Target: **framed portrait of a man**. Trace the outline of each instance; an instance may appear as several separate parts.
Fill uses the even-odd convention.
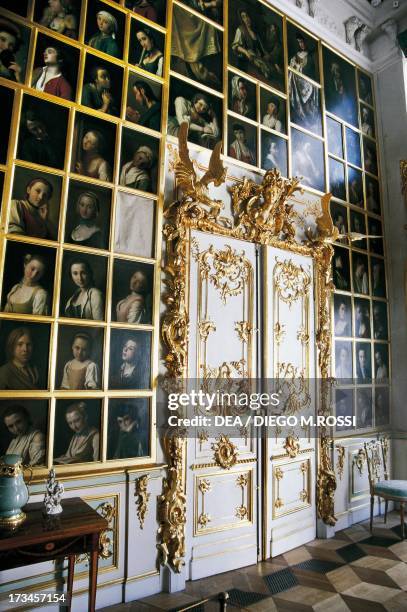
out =
[[[336,289],[346,291],[350,291],[350,271],[349,254],[349,250],[336,246],[334,248],[334,254],[332,260],[333,281]]]
[[[30,41],[31,30],[23,26],[16,22],[4,17],[0,17],[0,37],[7,43],[0,53],[0,77],[4,78],[17,83],[24,84],[25,80],[27,58]]]
[[[368,233],[371,238],[369,238],[369,250],[373,253],[379,255],[384,255],[383,244],[383,237],[382,222],[375,218],[368,217]]]
[[[125,114],[126,119],[138,125],[146,127],[160,132],[161,120],[161,109],[162,85],[137,73],[129,72],[126,109]]]
[[[130,329],[111,329],[110,348],[109,389],[128,389],[135,390],[151,388],[151,332],[138,330],[134,331]]]
[[[358,81],[359,97],[362,101],[371,106],[373,105],[373,94],[372,83],[371,79],[369,75],[363,72],[358,69]]]
[[[255,82],[247,78],[229,71],[228,74],[228,109],[244,117],[254,120],[257,118],[257,95]]]
[[[16,454],[21,456],[23,464],[33,466],[42,466],[46,465],[48,418],[48,400],[36,400],[17,399],[0,401],[0,454]]]
[[[361,155],[360,141],[360,137],[359,133],[348,127],[345,128],[346,139],[347,161],[351,164],[360,167],[362,166]]]
[[[112,307],[111,320],[124,323],[143,324],[152,324],[153,278],[154,280],[154,266],[146,263],[125,260],[115,259],[113,269]]]
[[[214,25],[178,5],[174,4],[173,8],[171,40],[171,69],[181,75],[201,83],[210,88],[222,91],[223,68],[223,32]]]
[[[96,390],[102,388],[103,341],[104,335],[103,328],[85,326],[69,325],[60,325],[58,331],[58,346],[56,376],[56,388],[63,390]]]
[[[32,76],[31,85],[35,90],[59,97],[66,100],[74,101],[76,97],[77,77],[79,69],[79,62],[80,54],[78,49],[70,45],[65,44],[50,36],[39,33],[37,37],[34,59],[34,67]]]
[[[381,214],[380,193],[379,184],[377,180],[365,174],[365,191],[366,207],[368,211],[373,213],[379,215]]]
[[[292,164],[292,175],[300,177],[303,185],[311,187],[321,192],[325,192],[324,161],[324,149],[323,142],[298,130],[291,128],[292,148],[291,146]]]
[[[369,342],[356,342],[355,350],[356,364],[356,379],[359,384],[370,384],[372,380],[372,367],[371,346]]]
[[[14,98],[14,90],[7,87],[0,86],[0,106],[2,110],[2,120],[0,123],[0,164],[6,164],[9,139],[9,129],[10,131],[12,113]]]
[[[371,282],[372,292],[373,296],[378,297],[386,297],[386,284],[385,271],[384,260],[372,256],[371,261]]]
[[[389,397],[389,388],[380,386],[375,388],[375,426],[380,427],[388,425],[390,422]]]
[[[388,340],[388,328],[387,305],[385,302],[379,301],[374,300],[372,305],[373,321],[373,336],[375,340]]]
[[[276,168],[280,171],[283,176],[288,177],[288,162],[287,141],[283,138],[265,131],[261,129],[261,150],[262,154],[261,163],[261,167],[265,170]]]
[[[346,200],[345,168],[345,164],[333,158],[329,157],[329,190],[332,194],[335,197],[342,200]],[[346,233],[344,230],[340,233]]]
[[[59,433],[54,438],[53,463],[57,465],[64,465],[99,461],[101,457],[100,449],[101,441],[101,401],[97,399],[80,400],[71,399],[67,400],[57,400],[55,414],[55,430]]]
[[[389,359],[388,344],[376,343],[374,345],[374,374],[376,383],[387,383],[389,380]]]
[[[117,398],[109,400],[108,411],[108,429],[107,436],[108,440],[107,455],[107,459],[116,459],[116,460],[149,456],[151,453],[150,442],[151,406],[149,398]]]
[[[356,81],[355,68],[349,63],[326,47],[323,47],[323,55],[324,77],[326,110],[354,126],[358,128],[358,108],[356,92]]]
[[[367,429],[373,427],[373,406],[372,389],[356,389],[356,427],[359,429]]]
[[[360,104],[361,129],[364,134],[373,138],[375,138],[376,134],[373,110],[366,106],[367,105]]]
[[[155,245],[155,229],[154,224],[156,204],[154,200],[123,192],[118,192],[116,206],[115,235],[114,239],[115,251],[126,254],[131,255],[150,258],[154,257]]]
[[[72,149],[71,171],[85,176],[109,182],[113,181],[114,161],[114,155],[116,135],[116,127],[113,123],[82,113],[76,113],[74,135]]]
[[[52,312],[56,253],[56,249],[18,242],[7,241],[2,289],[1,311],[8,313],[16,313],[29,315],[50,316]]]
[[[360,338],[369,339],[371,336],[371,330],[370,307],[370,301],[366,299],[362,298],[354,298],[354,321],[355,337]]]
[[[354,389],[335,389],[335,414],[336,418],[340,417],[342,421],[345,417],[352,418],[354,415]],[[353,429],[352,425],[349,426],[343,423],[339,422],[336,426],[336,432],[349,431]]]
[[[285,134],[287,133],[286,120],[286,100],[262,87],[260,90],[260,119],[262,126],[273,130],[277,132]]]
[[[363,181],[362,172],[351,166],[348,166],[348,195],[350,203],[363,208]]]
[[[350,297],[339,294],[334,294],[334,335],[337,337],[352,337],[352,310]]]
[[[107,275],[107,258],[100,256],[65,250],[63,256],[61,279],[60,312],[61,317],[99,321],[105,320],[106,283]]]
[[[350,221],[351,233],[358,234],[367,235],[366,220],[365,214],[352,210],[350,212]],[[367,239],[361,239],[359,240],[353,240],[352,243],[355,248],[366,250],[367,248]]]
[[[353,292],[355,293],[367,295],[369,294],[369,287],[368,264],[368,260],[367,256],[358,252],[352,252],[352,268]]]
[[[343,134],[342,133],[342,124],[327,115],[326,117],[327,138],[328,144],[328,152],[340,158],[344,158]]]
[[[57,240],[58,234],[62,181],[61,177],[51,173],[47,173],[21,167],[15,167],[11,201],[8,220],[8,233],[50,240]]]
[[[41,323],[33,323],[22,320],[1,320],[0,325],[0,390],[44,390],[48,388],[50,325]]]
[[[65,234],[65,242],[76,245],[90,248],[107,249],[109,244],[111,205],[112,193],[110,189],[104,188],[79,181],[71,180],[69,184],[68,199],[66,215]]]
[[[82,91],[81,104],[90,108],[114,116],[120,116],[121,108],[123,77],[123,70],[111,62],[103,60],[87,52],[86,58]]]
[[[370,173],[374,175],[378,175],[378,164],[376,146],[374,142],[367,138],[363,136],[363,145],[364,163],[364,167],[365,171]]]
[[[228,153],[229,157],[241,162],[252,165],[257,165],[257,128],[251,124],[239,120],[232,116],[228,116]]]

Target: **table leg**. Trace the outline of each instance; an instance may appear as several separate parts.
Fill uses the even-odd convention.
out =
[[[73,592],[74,570],[75,560],[75,556],[76,555],[72,554],[68,556],[68,569],[67,590],[67,594],[69,598],[68,605],[68,612],[72,611],[71,610]]]
[[[99,546],[99,533],[94,533],[96,534],[92,534],[92,543],[90,557],[89,584],[89,603],[88,608],[89,612],[95,612],[97,581],[98,560]]]

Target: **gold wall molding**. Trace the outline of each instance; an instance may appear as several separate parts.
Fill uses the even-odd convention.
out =
[[[353,459],[353,463],[357,468],[359,472],[360,475],[363,475],[364,469],[364,467],[366,463],[366,453],[364,449],[360,448],[358,452],[355,454]]]
[[[310,275],[305,271],[302,265],[298,265],[289,259],[282,261],[276,260],[277,262],[274,269],[274,285],[281,300],[290,307],[295,302],[301,298],[304,298],[308,295],[311,281]]]
[[[163,230],[166,246],[166,257],[164,269],[166,290],[163,297],[166,309],[162,322],[162,336],[166,347],[165,362],[168,378],[177,384],[187,376],[188,339],[189,325],[187,286],[188,282],[188,265],[191,229],[266,245],[311,257],[315,260],[318,325],[316,333],[319,373],[324,380],[329,377],[331,346],[330,302],[332,287],[330,264],[333,252],[332,242],[337,238],[337,230],[334,226],[329,211],[330,193],[321,199],[322,212],[316,220],[316,231],[307,231],[307,240],[299,243],[295,234],[293,206],[288,200],[299,188],[297,179],[283,179],[278,171],[273,170],[266,173],[260,185],[246,178],[231,189],[234,222],[222,216],[223,202],[209,197],[208,185],[220,186],[226,179],[226,171],[220,158],[221,142],[216,145],[211,155],[208,170],[199,178],[189,155],[187,140],[188,124],[184,123],[179,128],[179,148],[169,167],[174,171],[177,185],[182,191],[182,196],[168,205],[164,211],[165,224]],[[184,462],[184,437],[178,432],[173,432],[170,443],[164,443],[169,468],[160,502],[159,548],[162,562],[167,563],[178,573],[184,563],[186,510]],[[328,524],[334,524],[334,495],[336,480],[331,461],[329,430],[321,428],[317,502],[319,516]],[[329,396],[321,392],[320,413],[329,414]]]
[[[300,450],[300,444],[298,438],[298,437],[290,435],[286,437],[286,439],[284,445],[287,454],[290,458],[294,458],[299,454]]]
[[[342,480],[343,473],[344,469],[345,455],[346,450],[344,446],[337,444],[335,448],[336,448],[337,452],[337,458],[336,469],[340,480]]]
[[[137,512],[137,516],[139,520],[140,529],[144,529],[144,523],[148,508],[148,504],[151,494],[147,490],[148,482],[149,478],[148,474],[135,478],[135,491]]]
[[[227,435],[221,434],[215,443],[211,445],[212,450],[214,450],[214,459],[216,464],[224,469],[229,469],[234,466],[237,462],[238,457],[238,453],[237,446],[233,443],[232,443]]]

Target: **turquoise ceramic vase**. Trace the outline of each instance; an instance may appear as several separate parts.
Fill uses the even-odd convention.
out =
[[[27,502],[29,497],[28,489],[23,476],[23,472],[24,468],[21,456],[14,454],[7,454],[0,457],[0,527],[14,527],[20,524],[27,516],[21,509]]]

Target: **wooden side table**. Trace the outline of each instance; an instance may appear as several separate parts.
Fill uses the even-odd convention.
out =
[[[100,533],[108,528],[108,522],[80,498],[64,499],[62,503],[63,509],[62,514],[48,517],[43,515],[44,506],[42,502],[30,504],[24,507],[27,517],[25,521],[13,531],[0,530],[0,569],[7,570],[35,563],[67,557],[69,561],[68,570],[67,592],[69,597],[68,609],[71,609],[75,559],[76,555],[88,553],[90,557],[88,611],[94,612],[96,599],[99,541]]]

